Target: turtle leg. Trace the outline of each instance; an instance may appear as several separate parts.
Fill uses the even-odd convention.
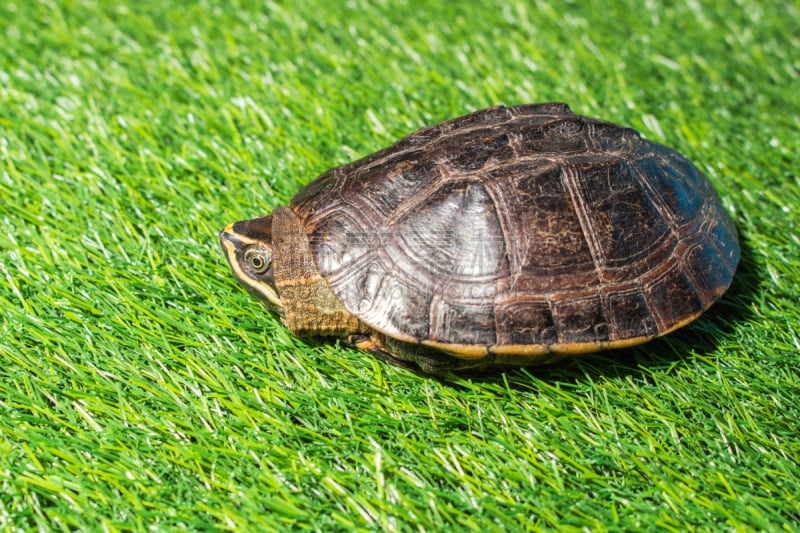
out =
[[[371,354],[379,359],[398,366],[414,371],[419,372],[421,367],[413,362],[399,358],[386,351],[381,348],[372,336],[361,334],[355,334],[348,337],[347,341],[358,348]]]
[[[357,347],[372,354],[380,359],[413,371],[428,375],[441,375],[450,372],[457,372],[470,371],[487,366],[485,361],[478,362],[456,358],[440,351],[413,344],[397,341],[374,331],[371,335],[358,334],[349,336],[347,341]]]

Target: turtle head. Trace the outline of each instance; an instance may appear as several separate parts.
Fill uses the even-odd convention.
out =
[[[235,277],[246,290],[272,310],[282,312],[283,306],[275,284],[273,264],[272,227],[272,214],[262,217],[233,223],[224,228],[219,235],[220,243],[225,256]]]

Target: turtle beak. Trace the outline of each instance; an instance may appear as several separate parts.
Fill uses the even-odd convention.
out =
[[[219,232],[219,242],[223,252],[223,254],[231,267],[232,268],[237,260],[237,256],[242,250],[245,245],[234,230],[235,223],[227,226]]]

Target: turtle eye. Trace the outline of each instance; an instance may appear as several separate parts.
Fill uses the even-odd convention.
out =
[[[261,249],[252,249],[245,252],[244,258],[250,270],[255,274],[260,275],[266,273],[271,264],[271,256],[268,251]]]

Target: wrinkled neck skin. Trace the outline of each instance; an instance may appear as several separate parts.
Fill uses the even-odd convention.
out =
[[[283,308],[280,312],[282,320],[295,336],[334,336],[341,337],[366,331],[364,325],[344,308],[320,273],[313,258],[304,224],[289,207],[279,207],[272,214],[273,262],[275,283]]]

